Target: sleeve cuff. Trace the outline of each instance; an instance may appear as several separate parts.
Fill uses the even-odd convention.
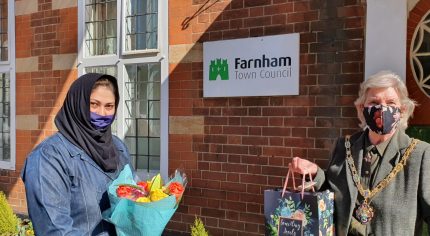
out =
[[[312,180],[316,182],[315,187],[314,185],[316,191],[319,191],[325,181],[325,173],[319,166],[317,172],[317,173],[314,178],[314,179]]]

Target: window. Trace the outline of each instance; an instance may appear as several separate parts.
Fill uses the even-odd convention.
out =
[[[15,51],[14,40],[15,42],[14,34],[14,1],[10,0],[0,0],[0,169],[8,169],[15,170],[15,120],[13,119],[15,112]]]
[[[160,79],[160,63],[147,63],[145,64],[136,64],[126,65],[126,74],[124,77],[125,89],[128,93],[124,94],[125,106],[125,123],[126,127],[125,140],[131,154],[132,158],[136,163],[138,167],[142,167],[145,169],[160,169]]]
[[[157,49],[157,42],[158,20],[157,15],[158,1],[154,0],[132,0],[126,1],[125,14],[125,44],[124,46],[125,52],[129,52],[138,50],[153,49]]]
[[[86,48],[85,53],[86,56],[93,56],[98,55],[113,54],[116,52],[117,30],[117,13],[117,1],[111,0],[86,0],[85,11],[85,44]]]
[[[430,97],[430,10],[422,19],[422,20],[418,25],[412,40],[411,53],[410,55],[413,75],[417,83],[417,84],[424,93],[425,94]]]
[[[78,68],[79,74],[94,72],[109,74],[118,78],[120,94],[120,101],[115,122],[112,127],[114,134],[118,135],[126,144],[130,152],[133,164],[139,174],[148,177],[160,172],[165,178],[167,174],[167,146],[168,138],[167,127],[168,119],[167,108],[168,92],[167,81],[168,69],[167,50],[168,46],[167,37],[167,0],[87,0],[79,2],[79,30],[79,61]]]

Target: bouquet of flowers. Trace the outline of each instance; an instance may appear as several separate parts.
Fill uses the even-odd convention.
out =
[[[104,219],[115,225],[118,236],[127,235],[143,235],[147,236],[156,235],[161,235],[166,225],[176,210],[186,186],[187,182],[186,175],[176,169],[175,174],[164,186],[159,174],[155,176],[149,181],[145,181],[135,182],[130,166],[126,165],[118,177],[111,184],[108,189],[108,195],[110,200],[111,208],[103,213]]]

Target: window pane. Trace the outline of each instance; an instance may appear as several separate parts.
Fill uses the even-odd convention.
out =
[[[0,130],[0,161],[10,161],[10,121],[9,116],[10,118],[9,90],[10,78],[8,73],[0,73]]]
[[[125,105],[126,134],[127,144],[129,149],[134,148],[134,154],[136,158],[136,169],[144,169],[148,171],[159,171],[160,149],[160,65],[157,63],[150,63],[148,64],[133,64],[125,66],[126,74],[124,79],[125,83],[124,101]]]
[[[106,74],[114,76],[116,79],[117,77],[117,70],[115,66],[96,66],[94,67],[86,67],[85,70],[86,73],[95,73]]]
[[[85,11],[85,34],[86,56],[90,56],[112,54],[116,54],[117,34],[117,26],[116,22],[117,6],[116,7],[117,2],[114,0],[86,0]]]
[[[158,16],[158,0],[126,0],[125,33],[125,51],[141,50],[148,49],[156,49],[158,45],[157,46]]]
[[[149,136],[158,137],[160,136],[160,121],[158,120],[150,120],[149,123]]]
[[[8,61],[8,5],[8,1],[6,0],[0,0],[0,60],[3,61]]]

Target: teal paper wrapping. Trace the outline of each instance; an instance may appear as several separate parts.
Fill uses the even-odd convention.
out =
[[[118,236],[145,235],[146,236],[157,236],[161,235],[166,225],[175,212],[178,207],[175,196],[169,196],[159,201],[147,203],[137,203],[127,199],[116,197],[116,190],[119,184],[136,184],[133,178],[133,175],[129,165],[126,165],[118,177],[111,184],[108,189],[108,194],[111,204],[111,208],[103,213],[104,219],[114,224],[115,225]],[[180,174],[176,173],[174,178],[167,183],[166,186],[173,181],[177,181],[183,184],[185,183]]]

